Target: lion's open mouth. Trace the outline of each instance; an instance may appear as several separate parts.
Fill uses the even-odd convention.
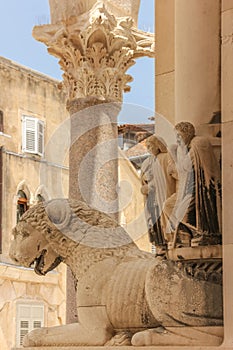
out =
[[[63,258],[59,256],[57,257],[56,258],[54,261],[45,271],[43,270],[45,265],[45,254],[48,252],[46,251],[48,250],[44,249],[39,257],[35,259],[35,265],[34,270],[38,275],[43,276],[47,274],[50,271],[57,267],[63,260]]]

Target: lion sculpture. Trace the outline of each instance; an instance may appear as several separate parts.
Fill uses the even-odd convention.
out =
[[[26,212],[13,230],[14,238],[11,243],[10,256],[17,263],[27,267],[35,263],[35,272],[43,276],[62,262],[70,267],[77,282],[77,305],[79,322],[62,326],[37,329],[26,335],[24,339],[24,346],[71,346],[134,345],[138,346],[151,345],[208,345],[221,343],[220,331],[222,324],[222,289],[220,284],[213,279],[208,280],[197,278],[187,271],[183,265],[156,257],[139,249],[124,229],[107,215],[91,208],[83,202],[64,199],[56,199],[44,203],[40,203],[32,207]]]

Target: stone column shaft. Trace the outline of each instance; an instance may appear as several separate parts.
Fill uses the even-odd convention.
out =
[[[71,124],[71,145],[69,153],[69,198],[84,201],[91,206],[99,210],[107,213],[117,220],[118,218],[118,203],[116,190],[118,182],[118,151],[117,142],[118,138],[117,121],[117,114],[115,110],[118,110],[119,103],[114,103],[88,96],[76,99],[67,104],[70,112]],[[67,270],[67,287],[66,322],[71,323],[78,322],[75,281],[69,268]]]
[[[172,123],[174,123],[175,109],[175,92],[174,87],[175,79],[174,81],[175,71],[175,48],[174,44],[175,36],[175,20],[174,16],[175,0],[155,0],[155,11],[156,19],[155,23],[156,27],[156,58],[155,62],[156,66],[155,86],[156,100],[156,112],[166,118]],[[159,129],[156,124],[156,132]]]
[[[118,218],[118,202],[117,195],[118,173],[118,140],[117,117],[121,105],[120,103],[103,101],[95,98],[86,97],[82,99],[77,100],[75,104],[77,112],[71,115],[71,143],[69,159],[70,159],[70,172],[69,197],[75,199],[79,199],[87,203],[97,209],[105,212],[117,220]]]
[[[175,122],[188,120],[196,126],[200,126],[209,122],[213,113],[220,110],[220,29],[221,23],[220,16],[221,0],[175,0]]]

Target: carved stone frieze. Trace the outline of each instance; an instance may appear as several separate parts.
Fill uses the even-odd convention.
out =
[[[33,34],[36,39],[45,43],[48,47],[48,52],[59,58],[59,62],[61,67],[64,72],[63,77],[63,83],[66,88],[68,96],[68,104],[73,100],[89,96],[95,97],[99,99],[115,101],[122,101],[122,96],[123,92],[127,92],[131,90],[127,84],[132,81],[132,77],[125,72],[135,63],[134,59],[143,56],[154,56],[153,50],[154,38],[153,34],[145,33],[134,28],[132,17],[116,17],[106,9],[106,7],[101,2],[97,2],[89,11],[77,16],[70,17],[56,24],[47,25],[34,27]]]

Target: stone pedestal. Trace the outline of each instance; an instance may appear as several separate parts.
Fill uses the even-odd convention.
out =
[[[140,350],[146,349],[147,350],[180,350],[182,346],[182,350],[191,350],[189,349],[198,350],[206,350],[207,346],[211,346],[211,350],[218,350],[216,349],[227,350],[232,349],[232,347],[225,345],[222,342],[223,329],[220,327],[212,327],[215,329],[210,333],[214,334],[212,338],[212,342],[207,343],[207,338],[210,336],[206,334],[206,330],[204,326],[204,330],[199,333],[199,338],[197,342],[202,345],[193,345],[193,339],[190,339],[190,345],[186,346],[187,345],[182,345],[176,346],[177,341],[171,346],[161,344],[152,346],[86,346],[88,347],[82,346],[74,346],[58,347],[60,346],[52,347],[53,346],[47,347],[27,347],[26,350],[83,350],[85,347],[89,350],[112,350],[116,349],[123,350],[131,350],[135,349]],[[189,334],[189,330],[188,328],[183,331],[184,336],[183,340],[186,336],[188,340]],[[174,327],[174,334],[176,334],[178,328],[187,328],[185,327]],[[173,328],[169,326],[168,331],[172,331]],[[11,349],[14,350],[21,350],[19,349]],[[167,336],[163,335],[162,338]]]
[[[108,347],[109,346],[97,347],[89,346],[85,349],[92,350],[134,350],[132,349],[139,350],[181,350],[181,346],[156,346],[136,347],[132,346]],[[28,350],[82,350],[85,348],[83,347],[72,347],[66,346],[68,347],[39,347],[25,348]],[[182,350],[207,350],[207,346],[182,346]],[[230,345],[222,345],[218,346],[211,346],[210,350],[232,350],[232,346]],[[11,350],[20,350],[23,348],[13,349]]]

